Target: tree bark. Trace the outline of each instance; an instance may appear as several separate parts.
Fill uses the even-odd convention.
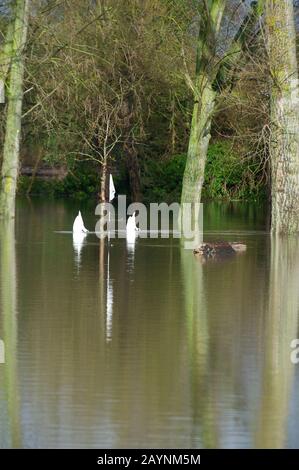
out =
[[[201,97],[195,100],[193,111],[186,164],[184,173],[181,200],[182,203],[199,203],[201,199],[201,193],[204,180],[204,174],[208,147],[211,135],[210,131],[216,96],[209,79],[204,76],[199,79],[204,87],[202,91],[200,91]]]
[[[298,73],[296,53],[296,39],[293,0],[266,0],[265,4],[266,20],[266,35],[271,77],[271,133],[269,145],[271,168],[271,232],[277,234],[298,232],[299,228],[299,143],[298,139],[299,121],[299,110]]]
[[[2,50],[0,53],[0,104],[5,102],[5,83],[10,69],[12,54],[12,47],[14,27],[14,22],[10,22],[8,26],[4,45]]]
[[[8,218],[14,217],[15,213],[15,200],[19,161],[19,151],[21,127],[21,119],[23,94],[24,57],[23,53],[26,42],[28,23],[29,0],[16,0],[13,39],[13,54],[9,79],[8,104],[3,154],[1,187],[0,200],[0,216]]]
[[[106,188],[107,170],[107,156],[105,156],[102,163],[101,173],[100,190],[100,202],[106,202]]]

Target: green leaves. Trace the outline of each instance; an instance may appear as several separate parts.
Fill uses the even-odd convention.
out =
[[[205,181],[203,189],[203,199],[218,199],[241,200],[253,200],[265,198],[265,186],[260,177],[260,162],[251,158],[241,157],[235,153],[228,142],[217,142],[210,145],[209,147],[205,171]]]

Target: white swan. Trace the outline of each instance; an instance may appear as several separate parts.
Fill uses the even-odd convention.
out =
[[[88,233],[88,230],[85,228],[81,214],[81,212],[79,211],[77,216],[74,221],[73,226],[73,233]]]
[[[126,233],[127,248],[128,247],[130,246],[130,249],[135,246],[136,238],[138,238],[138,230],[131,231],[129,229]]]
[[[129,232],[130,233],[132,234],[139,230],[140,229],[136,226],[135,215],[135,211],[128,219],[126,226],[127,236]]]

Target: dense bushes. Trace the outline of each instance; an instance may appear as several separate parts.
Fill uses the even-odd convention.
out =
[[[180,201],[180,197],[182,181],[186,158],[186,154],[179,154],[161,161],[145,160],[142,164],[142,179],[144,202],[158,202],[163,201],[167,202]]]
[[[205,179],[202,196],[205,199],[252,200],[263,199],[266,194],[266,183],[263,174],[260,162],[256,158],[244,157],[242,158],[234,152],[229,142],[215,142],[209,147],[205,172]]]
[[[30,194],[33,195],[52,197],[66,196],[79,199],[91,198],[95,198],[99,192],[99,175],[95,167],[89,164],[82,163],[76,165],[63,180],[53,179],[47,179],[35,177],[32,182],[32,177],[20,176],[18,183],[18,190],[19,194],[26,194],[30,185]]]
[[[229,142],[223,141],[216,141],[209,146],[205,177],[205,181],[202,195],[204,200],[210,199],[239,200],[251,200],[264,199],[266,192],[265,182],[262,177],[258,162],[253,159],[245,158],[241,159],[233,150]],[[145,203],[163,201],[167,202],[180,201],[181,187],[186,158],[185,153],[158,160],[146,156],[141,162],[141,178],[143,198]],[[82,161],[76,165],[64,180],[58,181],[35,179],[31,189],[31,194],[61,196],[65,195],[78,198],[96,197],[99,191],[99,167]],[[124,164],[120,159],[117,164],[117,175],[114,180],[119,194],[129,194],[128,178]],[[25,193],[30,183],[30,177],[21,177],[19,184],[19,193]]]
[[[262,177],[259,163],[255,159],[245,158],[241,159],[232,149],[230,143],[223,141],[213,142],[209,147],[205,173],[205,181],[202,195],[202,199],[252,200],[263,199],[266,193],[265,182]],[[144,197],[146,201],[164,201],[169,202],[176,201],[180,201],[181,187],[186,158],[186,154],[180,154],[161,162],[145,161],[143,165],[143,185]]]

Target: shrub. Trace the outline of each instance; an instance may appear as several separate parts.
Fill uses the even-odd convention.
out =
[[[256,159],[243,157],[243,159],[233,151],[231,145],[227,142],[221,142],[217,141],[209,146],[205,171],[205,179],[202,196],[203,199],[249,200],[255,200],[264,198],[266,193],[265,183],[261,175],[261,170],[259,162]]]

